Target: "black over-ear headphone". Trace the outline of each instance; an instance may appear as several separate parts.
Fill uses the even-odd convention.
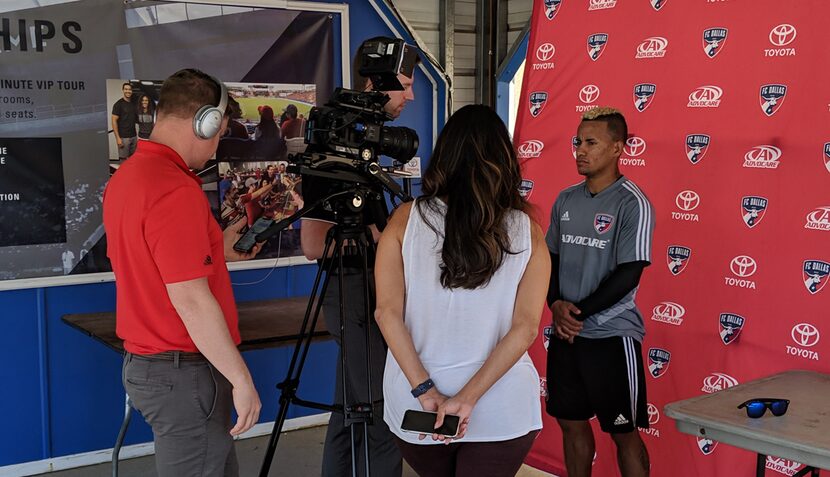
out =
[[[202,139],[211,139],[219,133],[227,106],[227,98],[228,94],[225,85],[212,76],[207,75],[220,87],[220,100],[218,106],[210,105],[203,105],[196,113],[193,120],[193,129],[196,136]]]

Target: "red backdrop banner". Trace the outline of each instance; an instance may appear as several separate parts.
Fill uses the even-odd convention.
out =
[[[643,275],[637,300],[648,330],[643,345],[651,428],[641,431],[650,453],[654,477],[752,475],[756,459],[750,452],[677,432],[672,420],[662,414],[666,403],[708,393],[792,368],[830,372],[830,234],[830,31],[826,27],[830,6],[827,0],[536,0],[514,139],[527,181],[523,185],[547,227],[551,206],[560,190],[583,179],[576,173],[572,140],[583,112],[600,105],[618,107],[628,119],[630,134],[621,162],[622,173],[634,180],[652,201],[657,219],[652,252],[653,262]],[[560,432],[555,420],[545,415],[545,427],[527,462],[549,472],[565,475]],[[615,448],[594,422],[597,446],[593,475],[617,476]],[[767,468],[790,476],[803,466],[795,462],[769,457]],[[530,352],[542,376],[545,370],[545,349],[540,339]]]

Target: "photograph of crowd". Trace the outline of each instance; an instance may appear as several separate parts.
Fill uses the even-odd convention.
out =
[[[302,207],[300,177],[286,172],[288,154],[305,151],[304,135],[306,119],[316,100],[316,85],[279,84],[226,83],[229,95],[236,101],[228,103],[231,110],[228,126],[219,141],[215,161],[210,161],[204,169],[196,172],[203,180],[203,188],[223,229],[241,217],[251,226],[260,218],[277,221],[294,213]],[[107,101],[110,110],[108,127],[110,170],[111,174],[134,153],[138,141],[147,140],[152,132],[162,81],[108,79],[107,84]],[[276,238],[267,243],[257,257],[263,259],[301,255],[298,221]]]
[[[107,89],[107,103],[110,107],[107,126],[109,145],[109,160],[122,162],[131,156],[135,152],[137,141],[149,139],[155,122],[155,111],[162,82],[150,80],[134,80],[108,79],[106,83]]]
[[[238,107],[234,106],[226,135],[220,141],[217,151],[217,161],[284,161],[289,153],[303,152],[305,148],[303,136],[307,117],[316,100],[316,85],[233,83],[226,83],[230,95],[236,100]]]
[[[219,204],[219,223],[223,229],[238,220],[245,220],[249,228],[259,219],[278,221],[293,215],[303,207],[301,176],[286,172],[287,163],[283,161],[277,162],[247,162],[235,163],[219,162],[218,167],[219,179],[217,188]],[[266,243],[256,258],[274,258],[301,255],[299,231],[300,221],[295,221],[278,236]]]

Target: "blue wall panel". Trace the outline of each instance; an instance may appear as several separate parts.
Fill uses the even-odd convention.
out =
[[[0,337],[0,381],[2,385],[0,392],[0,407],[3,411],[3,426],[4,432],[0,432],[0,466],[18,462],[40,459],[43,454],[44,438],[44,419],[40,399],[43,382],[40,375],[39,319],[38,290],[22,290],[0,293],[0,326],[2,330]]]

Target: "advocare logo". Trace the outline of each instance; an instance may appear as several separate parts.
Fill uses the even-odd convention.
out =
[[[587,39],[587,52],[589,57],[592,61],[596,61],[601,56],[604,51],[608,41],[608,34],[604,33],[594,33],[596,34],[589,35]]]
[[[650,58],[661,58],[665,56],[667,47],[669,42],[665,37],[649,37],[644,40],[638,45],[635,58],[639,59]]]
[[[562,0],[544,0],[545,17],[549,20],[553,20],[559,11]]]
[[[528,160],[526,159],[536,158],[540,156],[544,148],[544,143],[541,141],[532,139],[524,142],[518,147],[518,155],[519,159]]]
[[[622,156],[619,161],[621,165],[640,166],[645,166],[646,162],[644,158],[641,158],[647,147],[646,141],[642,138],[637,136],[631,136],[626,140]]]
[[[757,262],[751,257],[747,255],[738,255],[732,259],[729,266],[732,273],[733,277],[728,276],[724,277],[726,285],[736,287],[756,290],[756,283],[749,278],[757,272]]]
[[[710,455],[714,450],[718,443],[718,442],[706,437],[697,436],[696,439],[699,450],[705,455]]]
[[[788,354],[810,360],[820,360],[818,352],[808,349],[818,344],[820,337],[820,333],[817,327],[812,324],[804,322],[795,325],[791,330],[791,337],[796,346],[786,345],[786,351]]]
[[[649,83],[641,83],[634,86],[633,97],[635,109],[639,112],[645,111],[651,104],[656,91],[656,85]]]
[[[660,414],[659,409],[655,405],[651,403],[647,403],[647,412],[649,428],[639,428],[640,432],[644,434],[658,438],[660,437],[660,433],[659,429],[655,427],[660,419]]]
[[[770,44],[775,48],[770,48],[764,49],[764,57],[791,56],[796,56],[796,48],[788,46],[796,40],[797,32],[795,26],[786,23],[775,26],[769,33],[769,38]]]
[[[614,8],[616,6],[617,0],[590,0],[589,2],[588,11],[592,11],[597,10]]]
[[[748,168],[773,169],[777,169],[780,164],[780,160],[782,155],[782,150],[776,146],[768,145],[760,145],[752,148],[745,154],[743,167]]]
[[[794,476],[799,471],[803,464],[793,461],[771,456],[767,456],[765,466],[766,469],[772,470],[790,477]]]
[[[665,5],[668,1],[669,0],[649,0],[651,5],[656,11],[660,11]]]
[[[662,302],[654,307],[653,310],[652,320],[678,326],[682,324],[685,313],[685,308],[681,305],[671,302]]]
[[[830,231],[830,206],[821,206],[809,213],[806,217],[805,229],[824,231]]]
[[[710,28],[703,31],[703,50],[707,57],[708,58],[713,58],[717,56],[724,47],[728,34],[728,29],[720,27],[713,28]]]
[[[676,207],[683,212],[671,211],[672,219],[677,220],[698,222],[699,218],[698,214],[691,211],[695,210],[700,204],[700,197],[694,190],[684,190],[677,194],[675,201]]]
[[[706,393],[713,393],[730,388],[739,384],[735,378],[723,373],[715,372],[704,378],[703,385],[701,390]]]
[[[555,68],[555,63],[551,61],[555,54],[556,50],[555,46],[551,43],[543,43],[537,47],[536,53],[536,57],[539,63],[533,63],[533,70],[547,70]]]
[[[687,107],[702,108],[715,108],[719,107],[723,91],[720,87],[712,85],[705,85],[697,88],[690,93]]]
[[[600,95],[600,91],[599,87],[593,84],[588,84],[581,88],[578,95],[579,99],[583,104],[576,106],[576,112],[584,112],[599,107],[595,103],[598,99]]]
[[[540,377],[540,382],[539,387],[540,393],[540,397],[545,398],[548,396],[547,382],[545,377]]]

